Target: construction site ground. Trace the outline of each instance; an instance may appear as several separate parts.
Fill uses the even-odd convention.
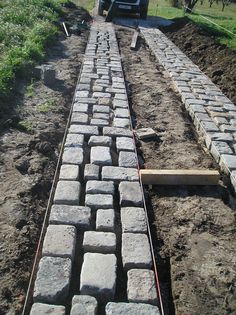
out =
[[[59,79],[52,87],[47,87],[41,82],[35,82],[30,96],[23,87],[25,83],[21,81],[17,102],[22,103],[2,119],[1,143],[0,234],[0,314],[21,314],[38,239],[62,140],[77,78],[85,49],[89,31],[83,31],[80,36],[74,35],[68,38],[61,36],[56,45],[49,52],[49,62],[54,65]],[[216,187],[168,187],[157,186],[149,187],[146,193],[154,245],[166,315],[179,314],[183,315],[196,314],[213,315],[236,314],[236,283],[235,198],[227,185],[227,177]],[[217,169],[217,166],[196,135],[192,123],[184,110],[179,97],[173,90],[170,80],[150,52],[143,39],[139,39],[137,51],[130,51],[132,30],[116,26],[116,28],[133,117],[134,128],[151,127],[157,132],[156,140],[137,142],[138,151],[146,168],[165,169]],[[187,38],[192,44],[182,48],[213,80],[235,104],[236,99],[235,68],[231,67],[236,57],[235,53],[217,44],[211,36],[192,25],[188,24],[172,32],[173,28],[164,31],[178,45],[178,38]],[[75,21],[86,17],[86,12],[68,10],[68,19]],[[202,48],[199,53],[193,43],[199,40],[210,48]],[[19,123],[22,120],[30,122],[28,130],[19,130]],[[214,55],[216,62],[211,62],[210,53]],[[46,103],[51,109],[43,113]],[[198,53],[202,58],[195,57]],[[210,47],[214,47],[213,53]]]

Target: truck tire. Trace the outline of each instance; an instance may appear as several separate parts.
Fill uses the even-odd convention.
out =
[[[140,17],[141,19],[145,19],[146,21],[148,9],[148,6],[142,6],[140,10]]]
[[[99,0],[98,9],[98,14],[99,16],[103,16],[103,12],[104,10],[102,5],[101,0]]]

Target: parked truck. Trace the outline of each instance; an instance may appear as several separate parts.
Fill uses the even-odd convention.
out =
[[[113,5],[115,6],[115,10],[118,11],[130,13],[139,13],[141,19],[146,19],[147,15],[149,0],[99,0],[98,10],[98,14],[102,16],[105,9],[108,12],[112,4]]]

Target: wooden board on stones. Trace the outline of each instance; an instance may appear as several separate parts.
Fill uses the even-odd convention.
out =
[[[141,178],[143,184],[152,185],[218,185],[219,180],[220,176],[218,171],[214,170],[166,170],[148,169],[150,170],[144,169],[146,170],[140,170],[140,174]]]
[[[134,31],[134,32],[131,43],[130,48],[131,50],[135,50],[136,48],[137,41],[138,39],[138,35],[139,35],[138,31]]]

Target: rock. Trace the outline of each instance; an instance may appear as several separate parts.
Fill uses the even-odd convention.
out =
[[[65,147],[83,147],[84,141],[84,135],[78,134],[73,134],[71,133],[67,135],[65,143]]]
[[[137,153],[131,152],[120,151],[119,156],[119,158],[118,163],[120,167],[136,168],[138,164],[136,154]]]
[[[112,165],[112,160],[111,156],[110,149],[109,147],[96,146],[91,148],[90,159],[91,164],[94,164],[102,166],[108,165]]]
[[[113,121],[113,123],[114,127],[123,128],[129,128],[130,126],[130,120],[125,118],[119,118],[115,117]]]
[[[34,303],[31,309],[30,314],[31,315],[46,315],[44,314],[51,315],[65,315],[65,307],[63,306],[56,305],[52,305],[40,303]]]
[[[142,206],[143,204],[143,199],[141,190],[139,182],[133,182],[135,183],[129,182],[122,182],[119,184],[120,202],[121,207],[137,206]]]
[[[93,252],[100,253],[104,254],[115,253],[116,247],[116,236],[114,233],[108,232],[107,232],[88,231],[84,233],[83,247],[85,252]]]
[[[84,177],[85,181],[92,180],[99,180],[100,174],[99,170],[99,166],[98,165],[90,164],[86,164],[85,166],[84,173]]]
[[[71,261],[69,258],[53,257],[43,257],[40,261],[36,279],[35,284],[33,296],[34,302],[50,303],[53,304],[65,303],[67,297],[69,293],[69,286],[71,274]]]
[[[103,302],[110,301],[114,299],[116,283],[116,278],[117,260],[114,254],[87,253],[86,253],[85,253],[84,257],[84,261],[82,266],[80,282],[80,288],[81,294],[86,295],[90,295],[96,297],[99,301]]]
[[[88,114],[84,113],[77,112],[73,112],[71,118],[71,123],[74,124],[86,124],[84,125],[88,124]]]
[[[115,190],[114,183],[115,182],[109,181],[98,181],[92,180],[94,181],[88,181],[86,185],[86,193],[89,194],[109,194],[114,195]]]
[[[97,304],[98,304],[95,298],[91,296],[85,295],[75,295],[72,300],[72,306],[70,315],[96,315],[97,313]]]
[[[115,228],[115,217],[114,210],[112,209],[108,209],[102,210],[104,209],[98,209],[96,215],[96,230],[99,231],[110,232],[114,232]]]
[[[116,140],[116,144],[117,152],[124,151],[134,151],[135,149],[134,142],[132,138],[122,137],[118,137]]]
[[[88,143],[89,146],[104,146],[111,147],[112,143],[112,138],[107,136],[91,136]]]
[[[125,208],[121,208],[121,216],[122,232],[125,233],[147,233],[147,226],[145,213],[143,208],[132,207],[129,207]]]
[[[105,312],[106,310],[106,315],[160,315],[159,309],[155,306],[141,303],[124,303],[122,302],[118,303],[110,302],[106,305]]]
[[[62,163],[65,164],[70,164],[81,165],[83,162],[84,155],[83,153],[83,149],[79,147],[66,147],[65,146],[64,151],[62,158]]]
[[[137,268],[141,268],[150,269],[152,265],[152,260],[150,251],[150,247],[149,243],[148,238],[145,234],[123,233],[122,236],[122,256],[123,266],[125,270],[127,270]]]
[[[72,124],[69,129],[69,135],[70,133],[75,134],[82,134],[86,137],[88,137],[94,135],[99,135],[98,127],[97,126],[81,125],[76,124]]]
[[[77,165],[70,165],[62,164],[61,167],[59,176],[59,180],[68,180],[77,181],[79,178],[79,166]]]
[[[54,197],[54,203],[56,204],[75,205],[79,205],[80,196],[81,186],[79,182],[75,181],[70,181],[60,180],[57,184],[57,185]]]
[[[104,166],[102,169],[102,180],[105,180],[117,182],[117,183],[121,181],[138,181],[139,177],[138,178],[138,173],[137,169],[133,168],[116,167],[112,166]]]
[[[113,208],[113,196],[108,194],[86,194],[85,201],[85,205],[89,207],[93,210],[102,209],[108,209]]]
[[[123,128],[109,127],[104,127],[103,130],[103,134],[104,136],[117,137],[128,137],[132,138],[133,136],[133,134],[131,130]]]

